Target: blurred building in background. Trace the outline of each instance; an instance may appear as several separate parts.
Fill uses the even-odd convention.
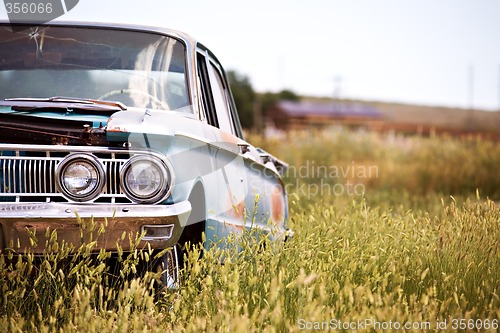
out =
[[[283,133],[291,130],[318,129],[332,127],[342,127],[347,129],[362,130],[408,135],[431,136],[437,135],[460,136],[473,136],[488,139],[500,140],[500,112],[496,112],[455,108],[415,105],[381,102],[374,102],[328,99],[306,99],[280,100],[263,110],[264,121],[267,133]]]
[[[353,102],[327,101],[315,101],[303,100],[297,101],[281,100],[265,111],[264,118],[267,127],[273,127],[279,130],[287,131],[292,130],[314,128],[321,128],[337,126],[347,127],[353,129],[361,129],[374,130],[381,127],[384,121],[383,114],[374,107],[370,105]]]

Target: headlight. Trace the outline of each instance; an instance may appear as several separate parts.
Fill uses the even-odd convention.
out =
[[[88,201],[97,197],[103,189],[105,176],[104,168],[95,156],[88,154],[71,154],[59,164],[56,170],[56,178],[58,187],[62,194],[73,201]]]
[[[170,192],[171,182],[171,176],[167,167],[163,161],[156,156],[148,155],[136,155],[126,162],[121,171],[121,184],[123,192],[132,200],[138,203],[155,203],[160,202],[166,198]]]

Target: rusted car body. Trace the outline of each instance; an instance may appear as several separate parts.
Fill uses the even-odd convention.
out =
[[[44,238],[46,228],[57,230],[59,240],[78,244],[82,241],[80,219],[107,222],[105,237],[99,240],[96,249],[115,250],[123,233],[143,234],[142,245],[148,243],[154,249],[164,249],[187,241],[200,242],[202,232],[206,234],[205,247],[228,235],[252,227],[273,232],[271,237],[278,239],[286,238],[288,212],[286,191],[280,175],[287,164],[244,140],[237,113],[223,68],[215,56],[204,46],[185,34],[175,31],[151,27],[76,23],[50,23],[42,25],[12,25],[4,22],[0,26],[0,250],[43,252],[45,241],[30,244],[27,229]],[[127,249],[127,237],[120,245]]]

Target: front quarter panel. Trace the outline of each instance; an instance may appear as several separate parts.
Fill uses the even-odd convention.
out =
[[[209,241],[216,241],[233,232],[237,232],[254,227],[267,230],[276,229],[279,234],[283,233],[286,226],[287,215],[286,196],[282,182],[272,163],[264,164],[261,159],[257,150],[242,139],[193,118],[171,112],[157,111],[138,111],[122,111],[113,115],[108,122],[108,140],[120,140],[135,148],[152,150],[163,154],[171,165],[175,176],[175,186],[168,201],[172,203],[183,201],[188,199],[195,184],[200,181],[205,191],[206,211],[206,231]],[[239,145],[245,145],[249,148],[243,153]]]

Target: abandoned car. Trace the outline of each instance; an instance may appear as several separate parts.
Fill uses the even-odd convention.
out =
[[[230,234],[254,227],[267,231],[272,239],[283,239],[289,234],[287,197],[281,175],[287,164],[244,140],[237,112],[223,68],[212,52],[189,36],[173,30],[136,26],[54,22],[41,25],[13,25],[3,21],[0,30],[0,252],[8,249],[21,253],[27,249],[34,253],[44,253],[46,229],[57,230],[58,239],[78,246],[82,241],[80,219],[107,222],[106,234],[99,239],[95,249],[116,250],[117,244],[128,250],[128,237],[122,241],[122,233],[143,234],[141,244],[157,250],[171,248],[164,256],[170,266],[178,267],[177,248],[187,242],[200,243],[205,232],[205,248]],[[33,245],[26,230],[35,231],[39,241]]]

